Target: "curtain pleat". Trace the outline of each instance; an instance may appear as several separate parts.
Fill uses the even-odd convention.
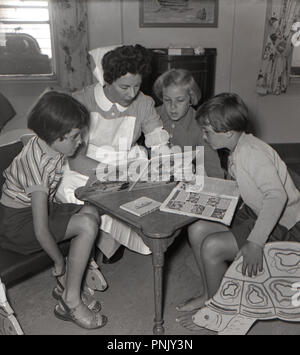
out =
[[[257,92],[262,95],[272,94],[279,95],[286,92],[289,82],[289,74],[293,47],[291,42],[291,38],[294,33],[291,26],[300,19],[300,0],[268,0],[268,3],[266,19],[266,29],[265,42],[263,48],[262,62],[257,81]]]
[[[88,50],[87,12],[87,5],[86,0],[51,0],[52,11],[53,15],[53,22],[58,38],[56,45],[57,68],[59,85],[63,88],[72,91],[78,90],[92,83],[92,75],[90,65]]]

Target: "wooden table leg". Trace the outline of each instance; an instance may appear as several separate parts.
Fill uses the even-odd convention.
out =
[[[170,245],[172,244],[175,238],[181,231],[176,231],[174,235],[168,238],[158,238],[148,239],[148,244],[152,252],[152,260],[154,275],[154,294],[155,310],[155,314],[153,332],[156,335],[160,335],[164,334],[164,330],[163,323],[164,323],[163,316],[163,281],[164,273],[163,275],[164,267],[165,253]]]
[[[166,238],[154,238],[148,237],[140,233],[140,235],[143,239],[145,243],[150,249],[152,252],[152,260],[154,275],[154,294],[155,316],[154,320],[153,333],[156,335],[163,335],[165,331],[163,324],[164,323],[163,316],[163,277],[165,254],[168,248],[173,242],[176,237],[180,234],[181,230],[177,230],[173,235]]]
[[[154,275],[154,292],[155,310],[155,314],[153,332],[156,335],[160,335],[164,334],[164,330],[163,323],[164,323],[162,315],[162,304],[163,294],[162,296],[163,290],[163,276],[164,256],[164,252],[154,251],[152,255],[152,259]]]

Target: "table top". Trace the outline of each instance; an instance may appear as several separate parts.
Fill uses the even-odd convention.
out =
[[[134,200],[143,196],[149,197],[157,201],[162,202],[166,199],[176,185],[176,183],[171,183],[158,186],[129,191],[125,190],[116,192],[92,192],[88,187],[81,187],[76,190],[76,197],[82,201],[86,201],[98,207],[101,211],[126,223],[133,227],[147,237],[157,239],[170,237],[174,232],[183,227],[194,222],[197,218],[170,213],[157,210],[142,217],[136,216],[120,208],[120,205]]]

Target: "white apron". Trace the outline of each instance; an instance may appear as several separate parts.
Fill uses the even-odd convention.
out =
[[[133,136],[135,124],[135,117],[131,116],[127,116],[113,119],[105,119],[96,111],[91,114],[91,123],[89,141],[87,156],[98,161],[115,165],[118,160],[123,161],[122,156],[127,155],[131,155],[133,151],[137,150],[138,146],[131,147],[133,140]],[[107,238],[107,236],[100,237],[97,245],[102,252],[109,258],[113,255],[121,243],[130,249],[143,254],[151,254],[150,250],[144,243],[139,235],[132,231],[130,227],[107,215],[101,217],[101,225],[100,229],[109,234],[113,238]],[[56,199],[64,203],[69,203],[84,204],[75,197],[74,192],[77,188],[86,184],[88,177],[77,172],[71,171],[67,163],[64,168],[63,177],[56,194]],[[99,146],[95,146],[96,141],[100,143]],[[120,141],[121,145],[122,150],[120,150]]]

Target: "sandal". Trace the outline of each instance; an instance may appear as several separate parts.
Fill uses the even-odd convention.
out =
[[[101,311],[101,309],[102,307],[100,302],[95,299],[88,293],[84,290],[81,293],[81,298],[84,304],[92,311],[97,313],[97,312]],[[52,295],[54,299],[59,300],[63,293],[64,289],[65,288],[61,288],[61,283],[57,283],[57,286],[53,288]]]
[[[101,309],[101,303],[93,298],[88,292],[88,290],[84,290],[81,294],[81,298],[83,302],[88,308],[94,312],[99,312]],[[53,268],[52,273],[56,279],[57,284],[54,288],[52,292],[52,297],[59,301],[64,291],[64,287],[59,278],[65,276],[65,271],[61,274],[56,274],[54,269]]]
[[[80,314],[80,307],[84,306],[86,305],[80,304],[75,307],[71,308],[67,306],[61,296],[59,302],[55,307],[54,312],[55,315],[58,319],[72,322],[81,327],[87,329],[96,329],[104,327],[107,323],[108,319],[107,317],[98,313],[93,312],[89,309],[90,315],[89,317],[82,317]]]
[[[103,275],[100,270],[98,265],[93,258],[92,258],[87,266],[86,271],[84,277],[84,283],[83,288],[86,289],[89,294],[92,295],[94,294],[94,291],[105,291],[108,286],[108,285]],[[54,268],[52,268],[52,272],[53,276],[58,277],[59,277],[63,276],[66,270],[64,270],[59,276],[56,272]]]

